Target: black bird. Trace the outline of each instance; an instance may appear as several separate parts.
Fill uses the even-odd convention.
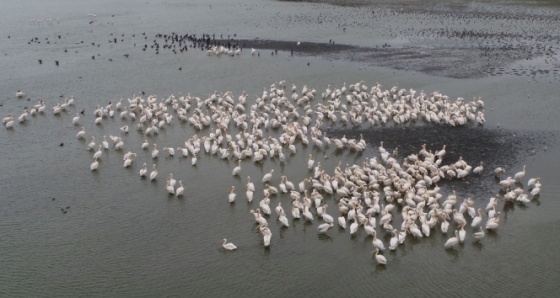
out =
[[[38,59],[39,64],[42,64],[42,59]]]
[[[181,67],[177,70],[181,71],[182,69],[182,67]]]
[[[59,62],[60,61],[56,60],[55,61],[56,66],[59,66]]]
[[[124,57],[128,58],[129,56],[129,54],[124,54]]]
[[[63,147],[64,145],[63,141],[62,143],[59,144],[59,147]]]
[[[79,113],[84,114],[85,110],[84,109]]]

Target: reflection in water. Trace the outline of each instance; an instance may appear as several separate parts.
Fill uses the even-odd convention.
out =
[[[474,240],[476,241],[473,241],[472,245],[476,251],[480,252],[481,251],[484,249],[484,244],[480,241]]]

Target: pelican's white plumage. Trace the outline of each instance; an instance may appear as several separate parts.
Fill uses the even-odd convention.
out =
[[[225,238],[224,237],[222,247],[226,250],[233,250],[237,249],[237,245],[236,247],[233,243],[227,243],[227,239]]]

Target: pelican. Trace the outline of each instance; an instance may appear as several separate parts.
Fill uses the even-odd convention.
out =
[[[241,160],[238,160],[238,166],[237,166],[233,169],[232,174],[234,176],[239,175],[239,173],[241,170]]]
[[[499,178],[502,173],[505,173],[505,168],[501,167],[497,167],[494,171],[495,177],[498,177]]]
[[[91,171],[94,171],[98,169],[99,163],[97,159],[97,158],[94,157],[93,161],[90,166]]]
[[[522,171],[518,172],[514,175],[514,179],[517,181],[520,181],[525,175],[525,164]]]
[[[142,168],[140,169],[139,173],[140,177],[146,177],[147,171],[147,167],[146,163],[144,163]]]
[[[151,181],[155,180],[158,174],[158,172],[156,168],[156,164],[153,164],[153,168],[152,172],[151,172],[149,177]]]
[[[78,125],[79,123],[80,118],[79,113],[76,113],[76,115],[72,120],[73,125]]]
[[[456,247],[459,241],[459,234],[458,230],[455,230],[455,236],[448,239],[444,245],[444,248],[449,249],[447,248],[452,248]]]
[[[471,223],[471,227],[475,228],[481,224],[482,220],[482,209],[480,208],[478,208],[478,216],[474,217]]]
[[[459,239],[460,243],[463,243],[465,239],[466,235],[466,230],[465,232],[464,227],[466,223],[462,224],[459,228]]]
[[[147,150],[149,146],[149,144],[147,140],[147,139],[142,143],[141,147],[143,150]]]
[[[351,235],[355,235],[357,232],[359,225],[357,220],[353,220],[355,221],[350,225],[350,233]]]
[[[531,178],[529,179],[527,184],[528,188],[533,188],[538,180],[540,180],[540,178]]]
[[[289,223],[287,218],[283,210],[284,209],[282,209],[279,215],[279,218],[278,218],[282,225],[282,226],[287,227],[289,227]]]
[[[473,234],[473,238],[477,241],[478,241],[483,238],[484,238],[485,234],[485,232],[483,230],[482,226],[479,227],[479,232],[476,232]]]
[[[95,141],[95,137],[93,136],[91,136],[91,140],[89,144],[88,143],[88,148],[86,149],[91,150],[93,150],[94,149],[96,145]]]
[[[333,223],[324,223],[318,226],[318,233],[321,234],[326,234],[326,233],[329,229],[333,227]]]
[[[168,147],[164,147],[163,150],[169,154],[167,155],[171,157],[174,156],[175,153],[174,148]]]
[[[273,172],[274,172],[274,169],[271,169],[270,172],[269,172],[263,176],[262,181],[264,183],[269,182],[271,180]]]
[[[480,165],[474,168],[473,171],[474,174],[480,174],[482,172],[483,168],[483,162],[480,162]]]
[[[373,235],[372,233],[373,238],[372,242],[375,248],[380,250],[384,250],[385,249],[384,245],[382,241],[376,237],[376,233],[374,229]]]
[[[249,186],[247,186],[246,194],[248,202],[252,202],[253,198],[253,196],[254,192],[251,190]]]
[[[265,225],[260,224],[259,226],[259,230],[260,232],[263,236],[263,242],[265,247],[269,247],[270,245],[271,236],[272,234],[269,228]]]
[[[178,197],[183,196],[184,190],[184,186],[181,180],[179,180],[179,186],[176,190],[175,193],[176,197]]]
[[[311,170],[313,169],[314,163],[315,161],[311,158],[313,158],[311,153],[310,155],[309,153],[308,158],[308,169]]]
[[[26,94],[20,90],[19,89],[16,93],[16,97],[18,98],[22,98],[26,96]]]
[[[101,147],[102,147],[101,145],[97,145],[97,149],[94,154],[93,157],[99,159],[101,157],[102,153]]]
[[[488,219],[486,226],[486,229],[489,230],[495,230],[498,228],[499,224],[499,212],[495,214],[494,217]]]
[[[344,216],[339,216],[337,220],[338,220],[338,224],[341,228],[346,229],[346,220]]]
[[[159,151],[157,148],[157,144],[154,143],[153,145],[153,149],[151,153],[152,158],[154,159],[158,157]]]
[[[233,243],[227,243],[227,239],[225,238],[224,237],[222,247],[226,250],[233,250],[237,249],[237,245],[236,247]]]
[[[246,185],[248,190],[251,190],[253,193],[255,189],[253,182],[252,184],[251,179],[249,175],[247,178],[247,183]]]
[[[78,140],[79,139],[85,139],[85,128],[82,126],[76,136]]]
[[[8,130],[9,129],[13,128],[14,122],[14,120],[12,119],[5,122],[5,126]]]
[[[108,150],[109,146],[109,144],[107,140],[107,138],[104,134],[103,138],[102,145],[105,150]]]
[[[169,179],[168,179],[166,184],[166,188],[167,192],[171,195],[175,195],[175,188],[171,184]]]
[[[233,203],[235,200],[236,195],[234,191],[235,190],[235,186],[231,186],[230,192],[228,196],[228,199],[230,203]]]
[[[372,251],[372,255],[374,255],[376,260],[379,265],[386,265],[387,261],[385,257],[383,255],[379,255],[379,249],[374,249],[376,250]]]

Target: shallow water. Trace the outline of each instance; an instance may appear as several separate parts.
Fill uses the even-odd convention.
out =
[[[335,31],[336,23],[299,22],[285,30],[285,20],[299,15],[334,14],[353,16],[361,8],[321,4],[247,0],[232,2],[219,0],[202,2],[152,1],[139,4],[135,1],[6,1],[1,12],[2,42],[0,46],[0,114],[19,114],[23,107],[44,99],[49,109],[64,96],[75,95],[76,107],[58,118],[46,112],[11,130],[0,129],[1,178],[0,191],[0,297],[52,296],[283,296],[346,295],[363,296],[373,294],[399,296],[448,294],[456,296],[492,295],[555,296],[560,276],[556,239],[559,229],[558,147],[559,109],[555,75],[520,76],[504,73],[477,78],[456,79],[361,61],[348,61],[329,56],[294,55],[262,49],[260,57],[251,56],[246,50],[238,57],[208,57],[203,51],[191,49],[184,54],[140,49],[159,33],[177,32],[234,35],[240,38],[327,43],[331,38],[342,44],[373,47],[402,39],[373,34],[366,40],[360,30]],[[278,161],[266,161],[261,167],[249,161],[242,162],[242,178],[232,178],[231,171],[237,163],[203,155],[195,168],[188,159],[159,157],[157,183],[139,179],[138,171],[143,161],[151,164],[148,152],[139,151],[143,137],[132,130],[125,138],[125,151],[132,150],[140,155],[131,169],[122,169],[122,152],[104,151],[99,171],[89,171],[91,153],[85,150],[87,142],[76,141],[77,129],[70,124],[75,112],[86,110],[82,120],[88,135],[94,135],[98,143],[103,135],[120,134],[121,120],[116,118],[96,127],[92,112],[96,106],[144,92],[164,99],[171,94],[189,93],[203,98],[214,91],[232,90],[236,96],[245,90],[252,101],[262,89],[279,80],[323,90],[329,84],[335,86],[364,80],[369,87],[379,81],[386,89],[394,85],[429,92],[438,90],[452,98],[482,97],[485,101],[486,126],[466,129],[422,129],[380,128],[369,130],[368,147],[361,155],[330,149],[325,153],[298,145],[298,152],[282,168]],[[382,139],[388,148],[400,147],[402,155],[423,143],[436,150],[447,142],[450,162],[461,154],[472,166],[484,161],[493,165],[506,165],[510,176],[527,164],[527,177],[541,176],[544,185],[541,197],[526,207],[516,205],[504,208],[500,228],[477,245],[468,239],[457,251],[442,249],[447,236],[438,231],[428,238],[417,240],[410,238],[394,252],[385,252],[389,265],[380,268],[371,257],[371,239],[361,230],[355,238],[335,227],[325,236],[316,235],[317,224],[292,221],[289,229],[280,230],[274,215],[268,220],[273,234],[271,249],[264,249],[250,212],[262,197],[261,176],[273,168],[277,171],[271,183],[278,185],[280,171],[296,184],[310,174],[304,166],[308,152],[331,174],[337,163],[358,163],[377,154],[377,146]],[[487,165],[485,176],[441,186],[446,194],[456,188],[460,200],[472,195],[482,207],[498,189]],[[178,147],[195,133],[191,126],[176,122],[149,141],[162,146]],[[164,189],[165,179],[170,172],[185,182],[186,194],[183,199],[169,198]],[[256,180],[255,202],[248,204],[243,194],[247,175]],[[220,240],[225,237],[239,246],[236,252],[223,252]],[[226,203],[230,184],[238,188],[236,204]],[[35,25],[29,19],[60,18],[60,23]],[[271,207],[280,200],[287,209],[289,196],[273,197]],[[26,92],[31,101],[14,98],[18,88]],[[399,19],[381,18],[389,26],[401,26]],[[544,6],[533,8],[538,14],[556,8]],[[507,11],[512,8],[495,4],[492,9]],[[107,43],[114,37],[123,38],[123,42]],[[328,213],[338,214],[333,201]],[[26,43],[36,36],[42,43]],[[391,237],[379,231],[385,243]],[[92,25],[88,13],[97,15]],[[513,64],[504,64],[504,68],[519,68]],[[422,20],[412,15],[410,22]]]

